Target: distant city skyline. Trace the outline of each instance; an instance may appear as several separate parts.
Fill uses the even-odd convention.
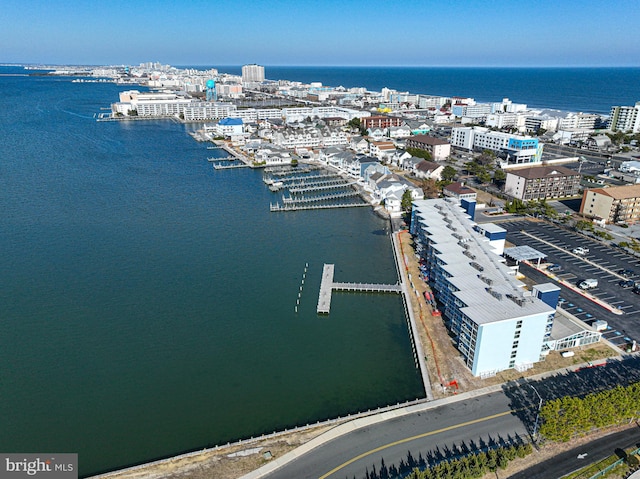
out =
[[[366,2],[351,0],[312,2],[305,0],[247,0],[241,3],[167,0],[88,2],[76,0],[4,0],[0,15],[3,27],[0,33],[0,63],[95,64],[138,64],[145,61],[157,61],[174,65],[239,65],[244,64],[313,66],[484,66],[489,67],[640,66],[640,10],[635,0],[616,0],[612,2],[565,0],[558,2],[539,0],[461,0],[454,2],[427,0],[418,2],[370,0]]]

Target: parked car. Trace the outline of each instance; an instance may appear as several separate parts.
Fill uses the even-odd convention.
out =
[[[547,271],[552,272],[558,272],[562,270],[562,269],[561,265],[557,264],[551,264],[547,269]]]
[[[634,275],[634,271],[629,269],[622,269],[618,271],[618,274],[627,278],[632,276]]]
[[[589,249],[587,248],[581,247],[577,247],[572,250],[573,253],[577,255],[585,255],[589,253]]]
[[[635,282],[632,280],[622,280],[618,282],[618,285],[623,288],[626,289],[635,287]]]

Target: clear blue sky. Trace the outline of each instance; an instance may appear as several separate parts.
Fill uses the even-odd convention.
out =
[[[640,66],[640,0],[367,0],[220,0],[3,0],[0,9],[0,63],[103,64],[137,64],[144,61],[158,61],[175,65],[236,65],[250,63],[271,65],[534,66]]]

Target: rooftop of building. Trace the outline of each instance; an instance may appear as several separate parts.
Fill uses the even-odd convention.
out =
[[[444,188],[449,191],[458,195],[465,195],[477,193],[474,190],[467,186],[465,186],[463,182],[455,182],[448,185]]]
[[[520,168],[514,169],[510,169],[507,174],[511,174],[528,179],[538,179],[550,177],[569,176],[580,176],[579,173],[566,167],[560,166],[538,166],[534,167]]]
[[[634,185],[616,186],[605,188],[598,188],[587,190],[610,197],[617,200],[621,200],[640,197],[640,184],[632,184]]]
[[[450,143],[445,140],[427,135],[416,135],[409,138],[409,140],[421,143],[424,143],[432,146],[441,145],[446,145]]]
[[[458,290],[453,294],[466,305],[460,309],[467,316],[479,325],[539,314],[551,314],[554,310],[525,290],[525,285],[515,278],[512,271],[504,263],[504,259],[496,254],[491,248],[487,239],[472,228],[476,225],[456,203],[447,199],[415,201],[416,214],[422,226],[430,236],[431,245],[443,269],[449,276],[448,281]]]

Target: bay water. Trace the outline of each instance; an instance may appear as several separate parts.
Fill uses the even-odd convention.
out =
[[[194,141],[187,133],[195,127],[166,121],[96,122],[93,116],[116,99],[121,87],[106,83],[73,83],[67,78],[24,76],[21,68],[1,67],[0,72],[0,322],[0,450],[7,452],[79,452],[80,475],[87,475],[424,396],[419,375],[414,366],[403,306],[397,295],[334,294],[330,316],[315,315],[323,263],[336,263],[336,281],[396,282],[387,223],[365,208],[270,214],[268,206],[277,197],[264,186],[260,171],[246,169],[214,171],[206,158],[223,154]],[[267,77],[376,89],[384,87],[424,94],[472,96],[479,101],[498,101],[504,96],[531,106],[608,114],[611,105],[631,105],[640,99],[640,69],[491,69],[348,67],[266,67]],[[297,314],[295,307],[306,263],[308,267]],[[218,67],[221,72],[239,73],[239,67]]]
[[[323,262],[336,264],[336,281],[397,282],[387,223],[365,208],[270,214],[269,203],[277,198],[265,187],[260,170],[246,169],[215,171],[206,158],[219,153],[191,139],[188,126],[168,121],[96,122],[93,115],[116,100],[120,86],[97,83],[73,83],[68,78],[0,76],[0,269],[0,398],[0,450],[7,452],[77,452],[82,476],[425,396],[414,364],[402,301],[398,295],[334,294],[330,315],[318,317],[316,310]],[[294,309],[307,262],[308,267],[297,314]]]

